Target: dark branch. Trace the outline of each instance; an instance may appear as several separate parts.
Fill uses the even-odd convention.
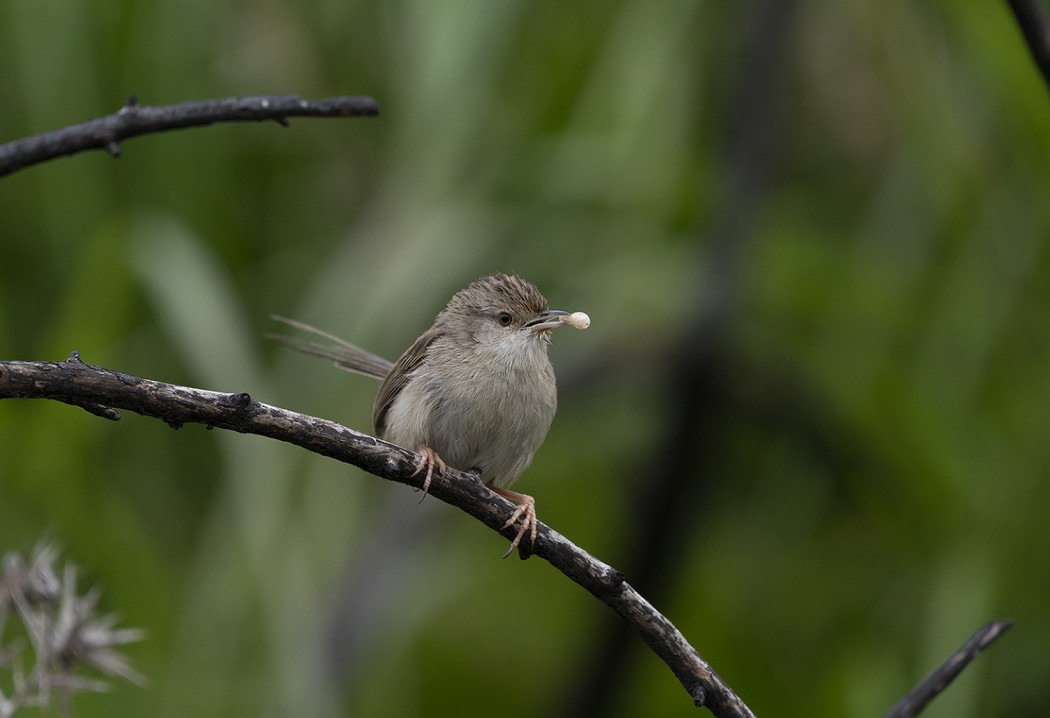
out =
[[[419,455],[330,421],[259,403],[245,393],[229,394],[173,385],[132,376],[86,364],[75,351],[65,362],[0,361],[0,398],[50,399],[77,406],[108,418],[119,418],[118,408],[160,419],[174,427],[192,423],[273,438],[358,467],[376,476],[420,488],[423,477],[414,475]],[[705,706],[717,717],[747,718],[754,715],[690,645],[677,628],[625,581],[624,575],[584,551],[542,522],[532,551],[608,605],[638,631],[647,645],[670,667],[697,706]],[[469,474],[451,469],[431,484],[430,495],[460,509],[511,540],[516,533],[516,527],[502,528],[514,510],[513,504],[496,495]]]
[[[263,96],[202,101],[160,106],[141,106],[133,97],[116,113],[83,123],[44,133],[0,145],[0,177],[25,167],[58,157],[92,149],[104,149],[115,157],[120,155],[120,142],[124,139],[147,133],[216,123],[273,120],[287,127],[287,118],[294,116],[327,117],[373,116],[378,114],[378,105],[371,97],[336,97],[313,101],[294,96]]]
[[[1046,84],[1050,89],[1050,18],[1039,0],[1007,0],[1014,14],[1037,67],[1041,73]]]
[[[1001,620],[986,625],[978,630],[970,639],[909,693],[883,717],[886,718],[911,718],[919,713],[938,695],[986,648],[1013,625],[1011,620]]]

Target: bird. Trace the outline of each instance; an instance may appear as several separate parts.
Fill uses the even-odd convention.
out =
[[[420,456],[413,477],[425,472],[422,491],[426,495],[435,476],[442,476],[448,465],[476,475],[486,487],[517,505],[502,529],[521,524],[504,558],[519,548],[525,535],[534,546],[538,524],[534,497],[509,489],[530,464],[549,430],[557,408],[556,378],[548,356],[552,330],[566,325],[584,330],[591,322],[585,313],[553,310],[535,285],[514,274],[493,273],[482,277],[455,293],[428,328],[394,363],[313,326],[275,315],[273,319],[334,342],[329,344],[276,334],[268,335],[290,349],[332,360],[338,368],[383,380],[373,406],[372,420],[377,436],[396,445],[415,450]]]

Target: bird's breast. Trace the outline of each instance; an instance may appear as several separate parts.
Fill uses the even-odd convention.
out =
[[[428,444],[450,465],[466,470],[477,470],[484,482],[506,487],[523,472],[544,439],[555,414],[557,401],[554,374],[544,352],[542,361],[519,364],[470,362],[461,365],[462,372],[435,372],[427,378],[423,392],[430,407]]]

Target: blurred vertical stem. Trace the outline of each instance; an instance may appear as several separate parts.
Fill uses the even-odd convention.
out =
[[[710,467],[717,464],[724,434],[719,431],[729,397],[725,392],[729,364],[726,349],[734,323],[748,249],[753,240],[753,226],[767,200],[770,173],[780,123],[779,104],[785,43],[797,3],[790,0],[767,0],[757,5],[742,7],[737,30],[745,46],[735,73],[735,87],[724,125],[725,138],[719,197],[712,204],[720,209],[708,227],[698,227],[695,234],[709,236],[707,255],[697,255],[697,290],[683,331],[664,358],[665,369],[652,372],[666,377],[664,405],[669,407],[664,438],[639,465],[651,468],[636,482],[635,519],[625,573],[640,592],[660,606],[679,566],[683,534],[697,524],[703,503],[696,496]],[[592,643],[592,651],[568,684],[573,687],[561,715],[613,715],[621,692],[628,682],[629,663],[637,647],[626,624],[604,624]],[[683,447],[691,446],[688,463],[682,464]],[[696,437],[706,437],[699,446]]]

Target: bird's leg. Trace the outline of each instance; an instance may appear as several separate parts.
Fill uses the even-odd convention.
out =
[[[426,467],[426,474],[422,488],[423,498],[427,495],[434,471],[436,466],[438,474],[444,474],[446,467],[445,462],[430,447],[423,445],[418,448],[417,452],[421,455],[412,476],[419,475]]]
[[[535,508],[535,501],[533,497],[489,484],[490,489],[496,493],[518,504],[517,508],[503,525],[501,530],[513,525],[520,519],[521,527],[503,558],[509,556],[518,546],[525,533],[529,533],[530,544],[534,544],[537,533],[537,518]]]

